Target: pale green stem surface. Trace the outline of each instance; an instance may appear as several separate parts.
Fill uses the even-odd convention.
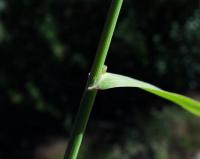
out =
[[[124,0],[112,0],[111,6],[108,15],[106,23],[100,40],[96,55],[87,84],[80,103],[80,107],[77,115],[75,121],[74,126],[69,143],[67,149],[65,153],[64,159],[76,159],[78,154],[83,137],[86,126],[94,103],[97,92],[97,90],[88,90],[88,87],[95,84],[96,81],[100,78],[104,65],[108,51],[111,41],[113,34],[117,21],[121,8],[123,1]]]

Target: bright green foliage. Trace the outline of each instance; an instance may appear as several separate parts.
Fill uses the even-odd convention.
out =
[[[163,90],[155,86],[142,81],[138,80],[128,77],[116,74],[108,73],[104,73],[98,82],[95,86],[89,87],[89,89],[95,88],[104,90],[107,89],[119,87],[134,87],[139,88],[151,93],[168,100],[173,102],[181,106],[188,111],[198,116],[200,116],[200,102],[197,101],[182,95]]]

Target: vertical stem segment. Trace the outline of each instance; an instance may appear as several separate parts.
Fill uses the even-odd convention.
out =
[[[64,159],[76,159],[78,154],[79,150],[83,137],[84,132],[88,121],[91,110],[94,103],[97,92],[97,90],[88,90],[88,87],[94,84],[98,79],[101,75],[102,69],[103,69],[106,58],[109,48],[113,34],[121,8],[123,1],[124,0],[112,0],[111,7],[110,7],[107,19],[99,44],[96,55],[87,84],[80,103],[80,107],[75,120],[74,126],[69,143],[68,147],[65,153]]]

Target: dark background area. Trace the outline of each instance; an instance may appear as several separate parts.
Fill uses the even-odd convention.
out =
[[[74,117],[77,111],[79,103],[95,53],[99,39],[110,3],[108,0],[28,0],[0,0],[0,159],[61,159],[66,145]],[[199,99],[200,95],[200,13],[200,2],[196,0],[139,0],[124,0],[123,6],[106,63],[108,71],[125,75],[149,82],[167,90],[184,94]],[[170,103],[137,89],[114,89],[99,92],[89,123],[81,153],[79,158],[112,159],[177,159],[181,158],[190,159],[197,159],[200,151],[200,120]]]

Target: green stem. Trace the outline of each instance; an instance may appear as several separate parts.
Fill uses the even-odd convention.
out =
[[[123,0],[112,0],[111,7],[110,7],[107,19],[99,44],[96,55],[87,84],[80,103],[80,107],[75,120],[74,126],[69,143],[68,147],[65,153],[64,159],[76,159],[78,154],[79,150],[83,137],[84,132],[94,103],[97,92],[97,90],[88,90],[88,87],[95,84],[95,83],[99,78],[101,75],[109,48],[113,34],[117,21],[121,8]]]

